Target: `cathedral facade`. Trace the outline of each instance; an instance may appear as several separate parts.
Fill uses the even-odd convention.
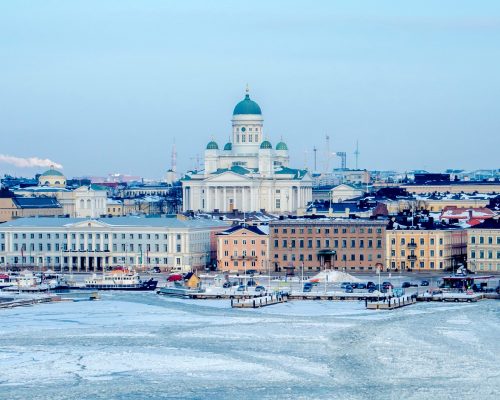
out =
[[[289,168],[289,155],[287,146],[282,140],[273,148],[271,142],[264,136],[262,112],[258,104],[249,98],[248,89],[245,98],[236,105],[233,112],[231,140],[221,149],[215,140],[210,141],[206,147],[204,158],[204,170],[188,172],[182,180],[183,194],[183,211],[229,212],[235,209],[246,212],[263,210],[273,213],[293,213],[305,207],[312,198],[312,178],[306,169]]]

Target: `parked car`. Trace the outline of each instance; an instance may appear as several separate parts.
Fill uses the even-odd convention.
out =
[[[347,285],[345,288],[345,293],[353,293],[353,289],[352,285]]]
[[[357,286],[358,289],[366,289],[367,287],[367,285],[363,283],[358,283]]]
[[[246,273],[248,275],[252,275],[257,274],[258,271],[254,269],[249,269],[251,270],[247,270]]]
[[[266,290],[264,286],[260,285],[259,285],[255,287],[255,291],[258,292],[265,292]]]
[[[303,292],[311,292],[313,285],[311,282],[306,282],[303,287]]]
[[[422,280],[420,284],[420,286],[429,286],[429,281],[425,280]]]
[[[251,287],[249,286],[256,286],[256,282],[252,279],[250,279],[249,281],[248,279],[247,286]]]
[[[149,272],[152,273],[161,273],[161,271],[160,267],[156,266],[155,267],[150,269]]]
[[[371,281],[369,281],[366,286],[368,289],[373,288],[375,288],[375,283]]]
[[[402,283],[402,288],[409,288],[411,285],[411,283],[406,281]]]
[[[230,288],[232,287],[232,283],[230,282],[224,282],[223,287],[224,288]]]
[[[246,290],[246,287],[244,285],[240,285],[237,289],[238,292],[241,292]]]
[[[349,282],[342,282],[340,288],[342,289],[346,289],[347,286],[351,286],[351,283]]]
[[[351,287],[354,289],[357,289],[358,287],[358,283],[351,283]]]

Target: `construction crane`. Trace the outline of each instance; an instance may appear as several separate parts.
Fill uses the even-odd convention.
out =
[[[356,143],[356,149],[354,153],[355,157],[355,166],[357,170],[358,168],[358,160],[360,152],[359,151],[358,140]]]
[[[340,157],[341,161],[341,169],[345,170],[346,168],[346,152],[336,152],[335,155],[339,157]]]

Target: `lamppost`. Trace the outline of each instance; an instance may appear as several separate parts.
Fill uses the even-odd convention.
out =
[[[382,288],[381,287],[381,271],[383,267],[383,264],[381,263],[376,263],[376,265],[378,276],[378,301],[380,301],[380,293]]]

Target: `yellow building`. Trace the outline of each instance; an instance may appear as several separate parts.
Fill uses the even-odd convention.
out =
[[[500,220],[498,217],[489,219],[480,224],[468,229],[468,235],[467,239],[468,247],[468,256],[467,265],[469,270],[475,272],[480,272],[484,271],[493,272],[500,272]]]
[[[57,187],[64,188],[66,185],[66,178],[61,172],[56,170],[51,165],[51,169],[48,170],[38,177],[39,186]]]
[[[466,231],[462,229],[431,229],[427,230],[419,229],[404,229],[400,230],[386,230],[386,268],[391,270],[436,271],[450,270],[464,263],[466,253],[467,237]]]
[[[62,207],[56,199],[52,197],[42,197],[38,198],[28,197],[0,197],[0,223],[10,221],[13,219],[25,217],[44,217],[63,216],[64,212]]]

